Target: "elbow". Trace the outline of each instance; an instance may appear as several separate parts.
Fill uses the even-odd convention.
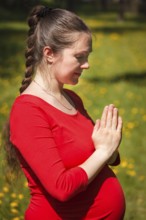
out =
[[[61,202],[67,202],[68,201],[76,195],[81,192],[85,190],[86,190],[86,186],[85,186],[83,187],[82,187],[72,191],[63,191],[65,190],[57,191],[56,192],[54,195],[51,195],[56,199]]]
[[[79,168],[74,170],[74,175],[70,174],[70,172],[65,172],[65,175],[61,175],[53,182],[55,183],[50,185],[45,189],[49,189],[50,194],[56,199],[61,202],[66,202],[79,193],[85,190],[87,181],[87,176],[83,171],[83,175],[81,175],[82,173],[78,170],[82,168]],[[51,188],[49,187],[52,186]],[[75,175],[76,174],[78,175]]]

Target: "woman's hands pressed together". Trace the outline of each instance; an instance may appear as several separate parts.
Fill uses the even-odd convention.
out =
[[[115,160],[118,154],[118,148],[121,141],[122,133],[122,119],[118,114],[118,109],[114,107],[113,103],[110,105],[105,107],[103,111],[101,119],[96,121],[92,134],[92,140],[94,144],[95,150],[92,154],[84,163],[79,166],[83,169],[84,169],[87,174],[88,178],[88,183],[90,183],[99,173],[104,166],[108,163],[108,164],[112,164]]]
[[[101,120],[97,120],[93,130],[92,137],[93,142],[95,147],[95,149],[100,149],[104,151],[107,155],[107,158],[110,158],[118,148],[121,141],[122,133],[122,119],[118,114],[118,109],[113,106],[115,105],[112,104],[110,105],[105,107],[102,114]]]

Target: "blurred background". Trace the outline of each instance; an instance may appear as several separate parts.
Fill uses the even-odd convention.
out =
[[[25,57],[24,57],[28,27],[27,22],[28,13],[33,6],[37,4],[44,4],[52,8],[56,7],[65,8],[76,13],[85,21],[92,31],[93,35],[93,52],[89,58],[90,69],[84,72],[80,80],[79,84],[73,87],[67,86],[69,88],[77,92],[83,100],[86,108],[93,119],[100,118],[104,106],[113,102],[119,109],[119,111],[123,118],[124,123],[123,128],[123,138],[120,148],[121,158],[121,162],[120,166],[112,168],[118,177],[123,187],[125,194],[127,206],[125,220],[146,220],[146,156],[146,0],[45,0],[1,0],[0,3],[0,220],[22,220],[24,212],[28,204],[29,198],[29,192],[27,187],[27,183],[23,175],[16,177],[7,167],[3,146],[2,131],[5,123],[9,116],[11,106],[16,96],[19,95],[19,88],[24,75],[25,67]]]

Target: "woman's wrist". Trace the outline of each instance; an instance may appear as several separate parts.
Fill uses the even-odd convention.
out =
[[[93,152],[93,154],[82,164],[78,166],[81,167],[86,173],[88,177],[88,183],[89,183],[96,177],[107,162],[109,158],[108,154],[107,153],[104,149],[99,148],[97,149]]]

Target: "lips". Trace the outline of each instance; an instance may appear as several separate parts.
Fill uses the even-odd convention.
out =
[[[78,76],[81,76],[81,73],[79,73],[75,72],[74,74]]]

